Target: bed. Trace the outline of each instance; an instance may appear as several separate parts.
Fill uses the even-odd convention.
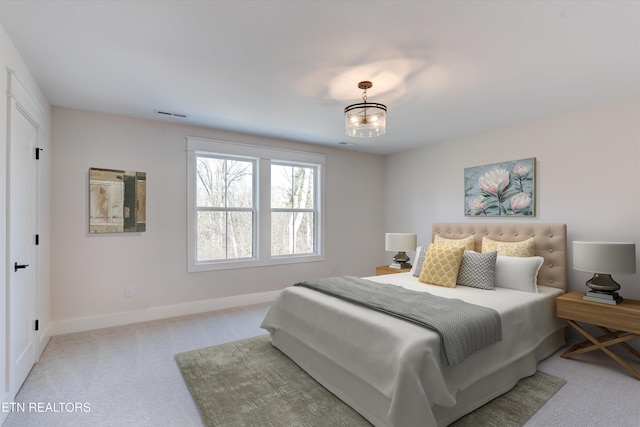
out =
[[[435,332],[412,323],[305,287],[293,286],[282,290],[261,325],[271,334],[273,344],[325,387],[376,426],[410,427],[417,426],[445,426],[512,388],[520,379],[535,373],[538,362],[547,357],[565,344],[565,325],[555,316],[555,299],[567,290],[566,226],[562,224],[520,223],[434,223],[431,237],[448,241],[470,239],[475,251],[481,252],[483,237],[495,243],[533,241],[534,256],[541,257],[542,265],[533,277],[533,289],[522,290],[519,284],[513,289],[499,287],[489,290],[466,286],[450,288],[425,284],[418,280],[417,271],[364,278],[376,282],[387,283],[448,298],[454,298],[493,309],[500,314],[503,339],[469,355],[465,360],[452,366],[443,361],[440,350],[440,336]],[[498,256],[495,273],[514,277],[521,277],[504,266],[514,258]]]

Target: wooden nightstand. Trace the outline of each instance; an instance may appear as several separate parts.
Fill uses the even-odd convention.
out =
[[[566,322],[588,339],[568,349],[561,357],[568,358],[595,350],[601,350],[631,373],[635,378],[640,380],[640,373],[626,362],[606,347],[617,344],[621,345],[634,355],[640,359],[640,353],[628,344],[627,341],[640,337],[640,301],[626,299],[617,305],[611,305],[583,300],[584,292],[571,292],[557,298],[557,316],[568,321]],[[605,333],[598,337],[594,337],[576,322],[586,323],[596,326]]]
[[[412,269],[408,268],[404,269],[400,269],[392,268],[387,265],[382,265],[384,266],[377,266],[376,269],[376,276],[391,274],[394,274],[408,272]]]

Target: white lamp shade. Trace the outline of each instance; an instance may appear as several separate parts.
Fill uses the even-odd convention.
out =
[[[417,243],[417,235],[414,233],[385,233],[385,247],[386,251],[392,251],[401,252],[412,251],[416,249]]]
[[[636,266],[635,243],[625,242],[599,242],[573,241],[573,268],[580,271],[605,274],[635,274],[636,270]]]

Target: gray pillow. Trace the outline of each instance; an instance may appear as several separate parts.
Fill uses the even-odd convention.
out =
[[[415,277],[419,277],[421,273],[422,268],[426,254],[426,247],[422,247],[418,246],[416,250],[416,259],[415,259],[411,270],[411,274]]]
[[[458,285],[482,289],[491,290],[495,288],[496,267],[497,251],[493,251],[485,253],[480,253],[472,251],[465,251],[462,260],[458,274],[457,281]]]

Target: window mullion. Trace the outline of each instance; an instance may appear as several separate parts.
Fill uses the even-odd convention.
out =
[[[253,212],[254,210],[255,209],[249,208],[232,208],[210,207],[204,207],[200,206],[195,208],[197,211],[210,212]]]
[[[271,259],[271,212],[270,208],[271,204],[271,163],[270,159],[262,158],[258,160],[258,173],[256,174],[258,179],[257,199],[257,212],[258,220],[257,247],[260,259]]]
[[[314,209],[298,209],[280,208],[272,208],[271,211],[274,212],[287,212],[304,213],[309,212],[314,213],[317,211]]]

